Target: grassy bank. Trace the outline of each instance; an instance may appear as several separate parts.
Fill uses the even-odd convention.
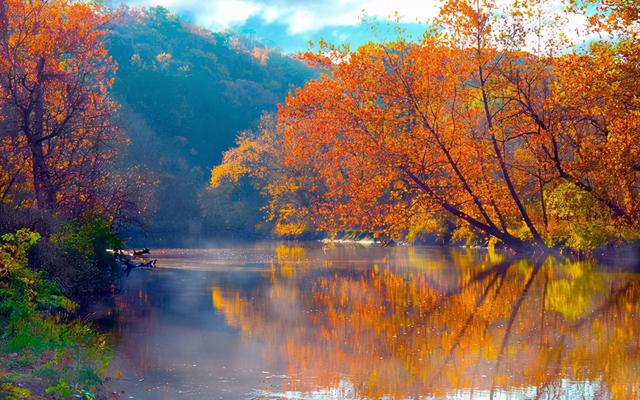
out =
[[[67,398],[96,399],[100,397],[98,393],[109,358],[109,354],[104,337],[96,333],[90,325],[71,318],[78,306],[64,294],[59,284],[44,277],[44,272],[35,272],[29,265],[29,250],[39,242],[40,235],[27,229],[22,229],[13,234],[3,234],[0,244],[0,398],[16,399]]]

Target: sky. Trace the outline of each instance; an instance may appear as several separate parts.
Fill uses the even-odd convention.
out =
[[[191,22],[213,31],[230,30],[244,34],[259,40],[268,47],[278,48],[287,53],[307,50],[309,41],[323,39],[334,44],[348,43],[354,48],[369,41],[393,40],[398,36],[397,28],[403,29],[405,37],[420,38],[426,29],[425,22],[433,19],[438,11],[438,0],[112,0],[114,5],[124,2],[129,5],[140,6],[162,6]],[[584,17],[573,16],[568,22],[569,31],[564,32],[575,39],[582,38],[574,28],[580,28],[584,23]],[[545,1],[552,15],[563,8],[561,1]],[[510,3],[510,0],[496,0],[497,3]]]
[[[200,26],[215,31],[230,29],[258,39],[269,47],[279,48],[288,53],[307,50],[309,40],[317,41],[322,38],[334,44],[350,43],[353,47],[372,40],[387,40],[397,37],[397,28],[403,29],[406,34],[420,37],[426,28],[423,22],[434,17],[437,9],[434,0],[329,0],[316,1],[311,0],[120,0],[113,3],[123,2],[129,5],[148,6],[159,5]],[[399,16],[400,23],[393,22]]]

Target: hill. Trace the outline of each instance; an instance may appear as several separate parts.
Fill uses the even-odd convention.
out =
[[[180,233],[199,236],[204,231],[215,232],[218,226],[203,227],[197,195],[206,185],[209,169],[220,161],[222,152],[231,147],[237,134],[254,126],[263,112],[275,111],[277,103],[283,100],[289,91],[302,84],[314,74],[304,64],[276,50],[267,48],[254,40],[229,32],[210,32],[183,20],[161,7],[147,8],[122,8],[113,23],[106,44],[109,52],[119,65],[112,93],[122,106],[119,117],[121,125],[131,137],[130,158],[144,165],[158,177],[157,212],[148,228],[156,236]]]

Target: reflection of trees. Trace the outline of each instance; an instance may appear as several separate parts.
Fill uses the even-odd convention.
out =
[[[636,398],[640,384],[640,280],[636,275],[598,272],[593,263],[561,263],[550,260],[535,264],[526,260],[501,261],[499,257],[480,263],[472,257],[458,256],[452,258],[455,274],[446,273],[436,265],[408,273],[377,265],[358,274],[331,271],[317,278],[297,279],[283,266],[281,275],[274,266],[272,286],[250,299],[214,288],[212,292],[214,307],[223,312],[229,324],[240,328],[243,334],[262,338],[273,345],[268,348],[288,355],[290,374],[298,379],[291,379],[290,389],[306,391],[338,385],[342,376],[348,377],[360,395],[373,398],[386,394],[398,397],[426,394],[439,395],[479,391],[492,396],[499,391],[518,391],[537,398],[546,398],[561,394],[591,398],[609,395],[614,398]],[[450,285],[451,275],[456,277],[457,285]]]
[[[136,290],[120,294],[115,298],[116,324],[115,339],[120,350],[134,369],[136,379],[143,378],[149,369],[154,367],[157,362],[153,346],[147,338],[148,334],[157,330],[157,317],[152,316],[159,311],[151,308],[149,294],[144,288],[140,287]]]

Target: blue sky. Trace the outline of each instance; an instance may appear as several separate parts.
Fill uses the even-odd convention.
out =
[[[158,5],[165,7],[184,18],[201,26],[216,31],[228,29],[246,34],[260,40],[267,46],[279,48],[289,53],[308,49],[309,40],[318,41],[321,37],[334,44],[350,43],[353,47],[372,40],[388,40],[397,37],[396,28],[401,28],[409,35],[420,37],[425,29],[424,22],[433,17],[437,13],[436,0],[324,0],[320,1],[304,0],[115,0],[114,4],[121,2],[131,5],[153,6]],[[400,23],[393,22],[399,17]]]
[[[122,2],[130,5],[147,6],[159,5],[202,27],[215,31],[230,30],[245,34],[259,40],[269,47],[279,48],[288,53],[307,50],[309,40],[316,42],[322,38],[334,44],[348,43],[355,47],[369,41],[391,40],[397,37],[396,28],[404,29],[406,37],[420,38],[426,29],[425,23],[437,16],[440,0],[257,0],[111,0],[115,6]],[[580,31],[584,26],[585,20],[584,16],[565,14],[566,20],[563,32],[575,43],[587,39]],[[563,5],[560,0],[542,0],[540,4],[546,17],[550,21],[562,11]],[[493,0],[497,5],[506,6],[511,4],[513,0]],[[557,33],[551,32],[548,39],[552,39]]]

